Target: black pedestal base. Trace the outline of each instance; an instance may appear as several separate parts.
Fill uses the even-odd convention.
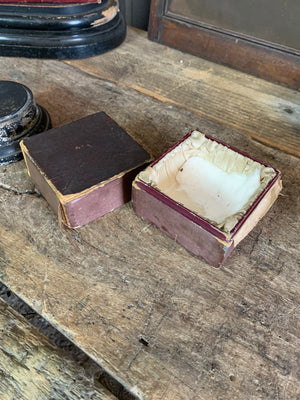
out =
[[[47,130],[51,128],[51,121],[48,112],[42,107],[35,103],[31,90],[25,86],[16,82],[10,81],[0,81],[0,162],[0,166],[12,163],[23,158],[19,143],[24,138]]]
[[[19,5],[0,5],[0,56],[57,59],[75,59],[89,57],[103,53],[121,44],[126,34],[126,25],[123,17],[119,10],[117,1],[107,0],[100,4],[96,3],[72,5],[33,5],[29,6]]]

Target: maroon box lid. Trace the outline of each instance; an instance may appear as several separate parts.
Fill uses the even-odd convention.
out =
[[[23,143],[31,156],[42,171],[62,195],[67,195],[81,192],[113,177],[123,171],[130,170],[150,159],[150,155],[128,134],[111,118],[104,111],[86,117],[63,126],[54,128],[36,136],[24,139]]]
[[[71,227],[81,226],[118,207],[130,199],[132,181],[137,173],[151,161],[151,155],[124,130],[104,112],[100,112],[32,137],[22,140],[21,146],[30,176],[33,180],[54,211],[56,211],[64,223]]]

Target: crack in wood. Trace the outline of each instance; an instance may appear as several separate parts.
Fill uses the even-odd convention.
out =
[[[30,190],[20,190],[14,187],[1,182],[0,183],[0,188],[4,189],[5,190],[10,191],[18,195],[35,195],[35,196],[39,197],[41,196],[40,192],[36,189]]]
[[[141,344],[137,351],[129,362],[128,365],[128,369],[130,369],[133,363],[137,358],[139,354],[143,348],[143,344]]]
[[[18,313],[23,316],[42,333],[47,336],[53,344],[70,355],[72,359],[79,363],[79,368],[83,367],[89,371],[94,370],[93,380],[96,384],[99,382],[119,400],[140,400],[140,396],[135,393],[116,377],[108,372],[100,365],[95,362],[78,347],[74,344],[46,320],[40,316],[17,296],[9,290],[7,286],[0,282],[0,299],[2,298],[6,302],[3,304],[9,304]],[[26,364],[21,361],[12,353],[1,347],[1,349],[8,357],[13,358],[14,362],[30,371]],[[0,377],[6,378],[6,371],[0,366]],[[27,318],[29,315],[36,315],[35,319]],[[9,374],[10,383],[13,378]],[[39,368],[44,368],[41,364]],[[5,295],[10,292],[9,296]]]

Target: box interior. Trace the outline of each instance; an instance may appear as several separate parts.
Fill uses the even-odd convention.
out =
[[[276,174],[275,170],[237,152],[214,140],[208,138],[200,132],[194,131],[191,135],[172,150],[164,155],[160,160],[139,174],[139,179],[149,184],[194,213],[199,215],[227,233],[229,233]]]

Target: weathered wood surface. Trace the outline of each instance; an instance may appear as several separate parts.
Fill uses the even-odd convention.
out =
[[[93,374],[88,375],[85,370],[63,352],[58,350],[50,341],[21,316],[9,306],[0,298],[0,394],[1,400],[11,400],[15,399],[26,400],[60,400],[64,399],[75,400],[112,400],[117,398],[111,394],[99,383],[93,380]]]
[[[136,90],[161,101],[183,108],[207,119],[238,130],[263,143],[299,156],[300,152],[300,96],[299,92],[287,89],[252,76],[158,44],[145,40],[146,33],[129,30],[126,42],[115,51],[103,56],[82,60],[68,61],[69,64],[75,66],[92,75]]]
[[[267,215],[238,247],[224,268],[216,269],[190,254],[155,228],[133,214],[130,203],[78,230],[66,232],[60,229],[56,218],[44,200],[35,194],[23,162],[0,168],[0,272],[1,280],[141,399],[161,400],[254,399],[293,399],[299,397],[299,256],[298,243],[299,221],[299,159],[253,141],[249,136],[188,111],[188,98],[183,99],[183,108],[153,98],[120,82],[112,82],[62,62],[35,60],[0,59],[1,79],[15,79],[31,87],[39,103],[48,109],[56,126],[100,110],[105,111],[156,157],[187,132],[196,127],[245,151],[282,171],[284,187],[282,194]],[[161,55],[161,80],[163,85],[165,62],[170,50],[151,43]],[[269,108],[263,108],[260,115],[260,132],[269,124]],[[144,53],[149,43],[138,38],[135,45]],[[225,90],[222,101],[224,114],[229,95]],[[250,79],[256,93],[262,81]],[[285,126],[285,116],[281,122],[278,115],[277,126]],[[194,62],[194,57],[185,55],[185,62]],[[195,92],[190,92],[191,99],[199,101]],[[294,96],[294,92],[281,88],[285,94]],[[113,58],[121,48],[106,55]],[[174,87],[175,77],[171,75],[169,84]],[[134,42],[130,35],[128,53]],[[128,56],[128,70],[134,65]],[[242,110],[245,98],[240,97]],[[183,53],[177,52],[179,61]]]

